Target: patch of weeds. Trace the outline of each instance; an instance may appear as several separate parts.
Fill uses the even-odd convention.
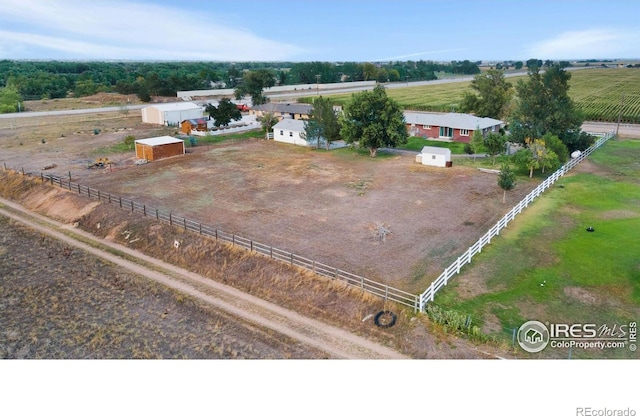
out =
[[[363,196],[368,188],[369,188],[373,181],[372,179],[360,179],[360,180],[349,182],[348,181],[347,186],[353,188],[357,191],[359,196]]]

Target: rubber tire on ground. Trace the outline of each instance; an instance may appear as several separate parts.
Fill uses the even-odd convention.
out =
[[[386,328],[390,327],[394,325],[396,321],[396,316],[393,312],[389,311],[380,311],[375,315],[374,319],[374,323],[379,327]],[[383,319],[388,315],[390,317],[390,321],[388,322],[383,322],[387,320]]]

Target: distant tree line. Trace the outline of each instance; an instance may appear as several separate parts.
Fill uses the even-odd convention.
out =
[[[319,62],[244,62],[240,63],[220,62],[117,62],[29,61],[0,60],[0,88],[10,87],[12,91],[17,91],[22,100],[47,99],[92,95],[99,92],[116,92],[124,94],[136,94],[144,101],[149,101],[152,96],[175,96],[177,91],[218,88],[238,88],[249,71],[267,70],[273,75],[273,85],[281,85],[368,81],[374,80],[380,82],[419,81],[437,79],[436,72],[473,75],[480,72],[479,62],[455,61],[448,63],[437,63],[429,61],[416,61],[372,63],[343,62],[339,63]]]

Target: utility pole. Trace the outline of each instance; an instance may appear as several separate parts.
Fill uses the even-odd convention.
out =
[[[315,76],[316,80],[317,90],[317,95],[319,95],[319,83],[321,76],[320,74],[316,74]]]
[[[621,101],[619,113],[617,123],[616,132],[616,136],[618,136],[621,119],[623,109],[624,101],[624,92],[621,97]]]

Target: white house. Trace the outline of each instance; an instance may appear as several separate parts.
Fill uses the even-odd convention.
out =
[[[204,114],[204,111],[202,107],[192,102],[174,102],[176,103],[156,104],[145,107],[141,109],[143,123],[148,123],[169,126],[179,126],[181,122],[185,120],[202,118]]]
[[[451,150],[447,148],[434,147],[428,146],[424,146],[420,154],[416,155],[416,161],[424,165],[442,167],[451,167]]]
[[[303,146],[309,146],[309,142],[302,137],[304,132],[304,120],[285,118],[273,126],[273,137],[275,141],[283,142]]]

